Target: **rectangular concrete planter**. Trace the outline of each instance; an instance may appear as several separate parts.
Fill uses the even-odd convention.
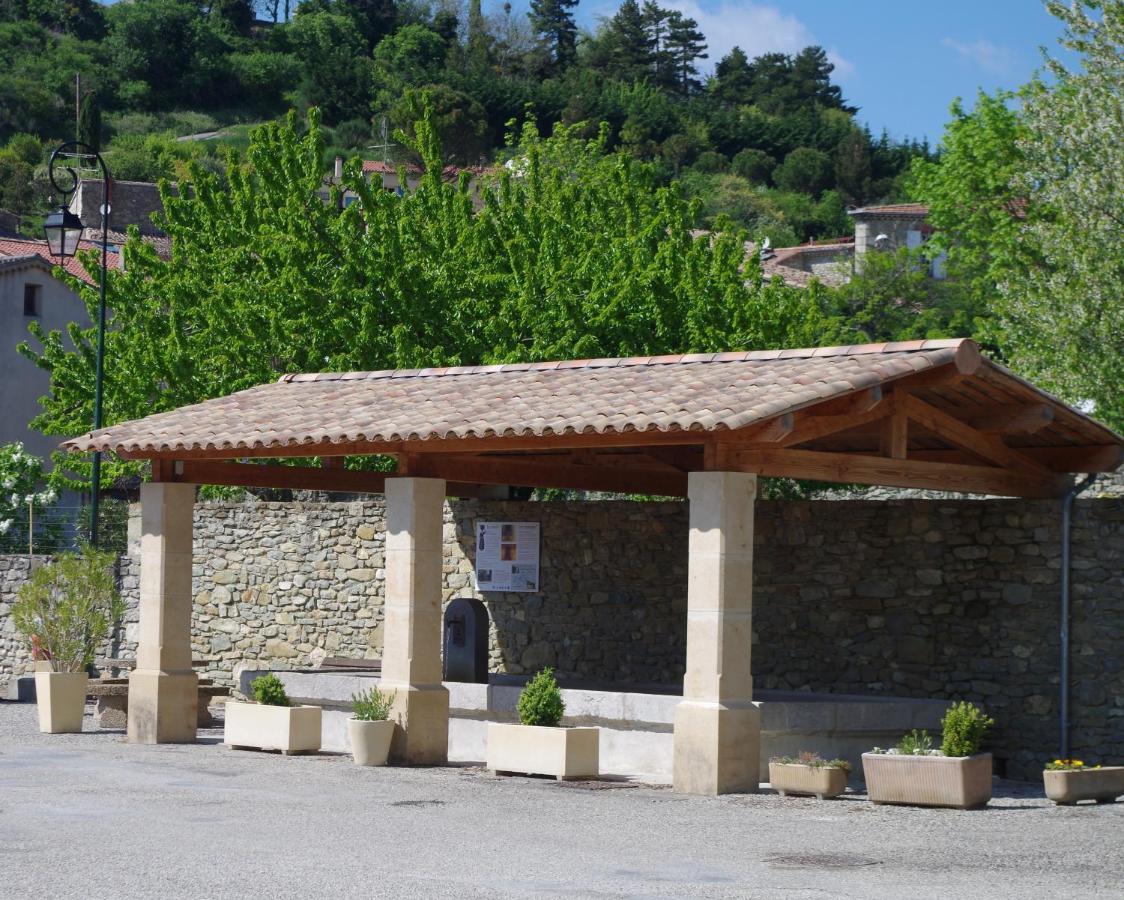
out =
[[[73,733],[82,731],[88,676],[85,672],[76,673],[45,671],[34,672],[40,732],[46,733]]]
[[[599,729],[594,727],[576,727],[572,728],[529,726],[519,724],[489,723],[486,746],[487,768],[498,774],[518,773],[548,775],[561,780],[596,778],[599,774]]]
[[[771,787],[783,797],[789,794],[814,795],[820,800],[835,797],[845,792],[848,775],[846,770],[838,767],[816,766],[769,762],[769,779]]]
[[[224,742],[234,749],[255,748],[265,750],[277,750],[287,754],[317,752],[321,744],[321,708],[317,706],[302,706],[284,707],[237,701],[228,701],[225,705]]]
[[[924,756],[864,753],[862,759],[869,799],[874,803],[945,807],[967,809],[985,806],[992,796],[992,756],[988,753],[964,757]]]
[[[359,766],[383,766],[387,764],[389,751],[396,726],[395,722],[386,720],[378,721],[362,720],[352,717],[347,720],[348,735],[354,761]]]
[[[1046,796],[1057,805],[1071,805],[1082,800],[1094,800],[1098,803],[1109,803],[1124,794],[1124,766],[1115,766],[1075,770],[1046,770],[1043,774]]]

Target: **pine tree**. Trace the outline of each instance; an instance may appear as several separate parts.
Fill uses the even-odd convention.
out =
[[[670,24],[673,12],[662,8],[652,0],[645,0],[642,12],[651,43],[653,81],[661,87],[672,89],[677,86],[678,81],[675,61],[668,47]]]
[[[753,73],[747,55],[740,47],[736,46],[718,62],[715,71],[715,77],[710,86],[711,94],[721,102],[732,104],[742,104],[750,102],[753,82]]]
[[[532,0],[528,15],[532,29],[539,38],[541,48],[549,55],[553,72],[564,70],[574,62],[576,55],[576,41],[577,29],[571,9],[577,6],[579,0]]]
[[[609,56],[606,65],[607,72],[623,81],[651,81],[653,72],[653,45],[644,15],[636,0],[624,0],[617,12],[605,25],[604,38],[608,45]]]
[[[702,88],[695,61],[707,58],[705,36],[699,29],[697,21],[678,12],[672,12],[668,17],[668,34],[666,40],[667,53],[673,64],[676,83],[681,94],[686,97]]]
[[[470,0],[468,19],[467,56],[469,67],[473,69],[480,69],[485,68],[490,64],[489,41],[481,6],[481,0]]]

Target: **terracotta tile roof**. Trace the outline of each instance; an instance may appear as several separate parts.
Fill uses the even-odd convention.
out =
[[[848,214],[853,216],[862,215],[889,217],[898,216],[915,217],[928,215],[930,209],[927,205],[919,203],[908,203],[904,204],[896,204],[869,206],[848,210]]]
[[[67,449],[146,453],[338,444],[624,432],[718,431],[738,428],[824,400],[953,362],[962,365],[979,361],[978,345],[965,339],[851,346],[424,369],[287,375],[278,381],[191,406],[119,424],[65,443]]]
[[[399,167],[398,164],[388,163],[377,160],[363,160],[362,165],[362,171],[365,173],[373,173],[389,175],[396,175]],[[408,163],[403,165],[409,174],[421,174],[421,169],[413,164]]]
[[[45,240],[17,239],[0,239],[0,257],[38,255],[52,266],[58,265],[61,261],[51,255]],[[77,257],[70,257],[61,262],[66,271],[88,283],[94,283]],[[115,268],[120,267],[120,253],[114,253],[111,248],[107,261],[109,266]],[[80,244],[80,250],[100,250],[100,242],[83,240]]]
[[[154,235],[142,234],[141,238],[143,242],[152,246],[160,257],[167,259],[171,257],[171,238],[164,235]],[[123,246],[127,239],[127,232],[111,229],[108,233],[109,240],[112,245]]]

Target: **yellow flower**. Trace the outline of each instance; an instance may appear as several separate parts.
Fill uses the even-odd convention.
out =
[[[1054,762],[1055,765],[1062,765],[1063,763],[1064,762],[1060,759],[1055,759]]]

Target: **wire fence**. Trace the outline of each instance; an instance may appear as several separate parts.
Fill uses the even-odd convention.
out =
[[[77,550],[90,539],[90,507],[86,505],[76,506],[54,505],[38,509],[29,508],[21,515],[9,520],[6,528],[0,528],[0,554],[53,555]],[[128,504],[118,500],[103,500],[99,506],[98,541],[100,548],[124,554],[127,544]]]

